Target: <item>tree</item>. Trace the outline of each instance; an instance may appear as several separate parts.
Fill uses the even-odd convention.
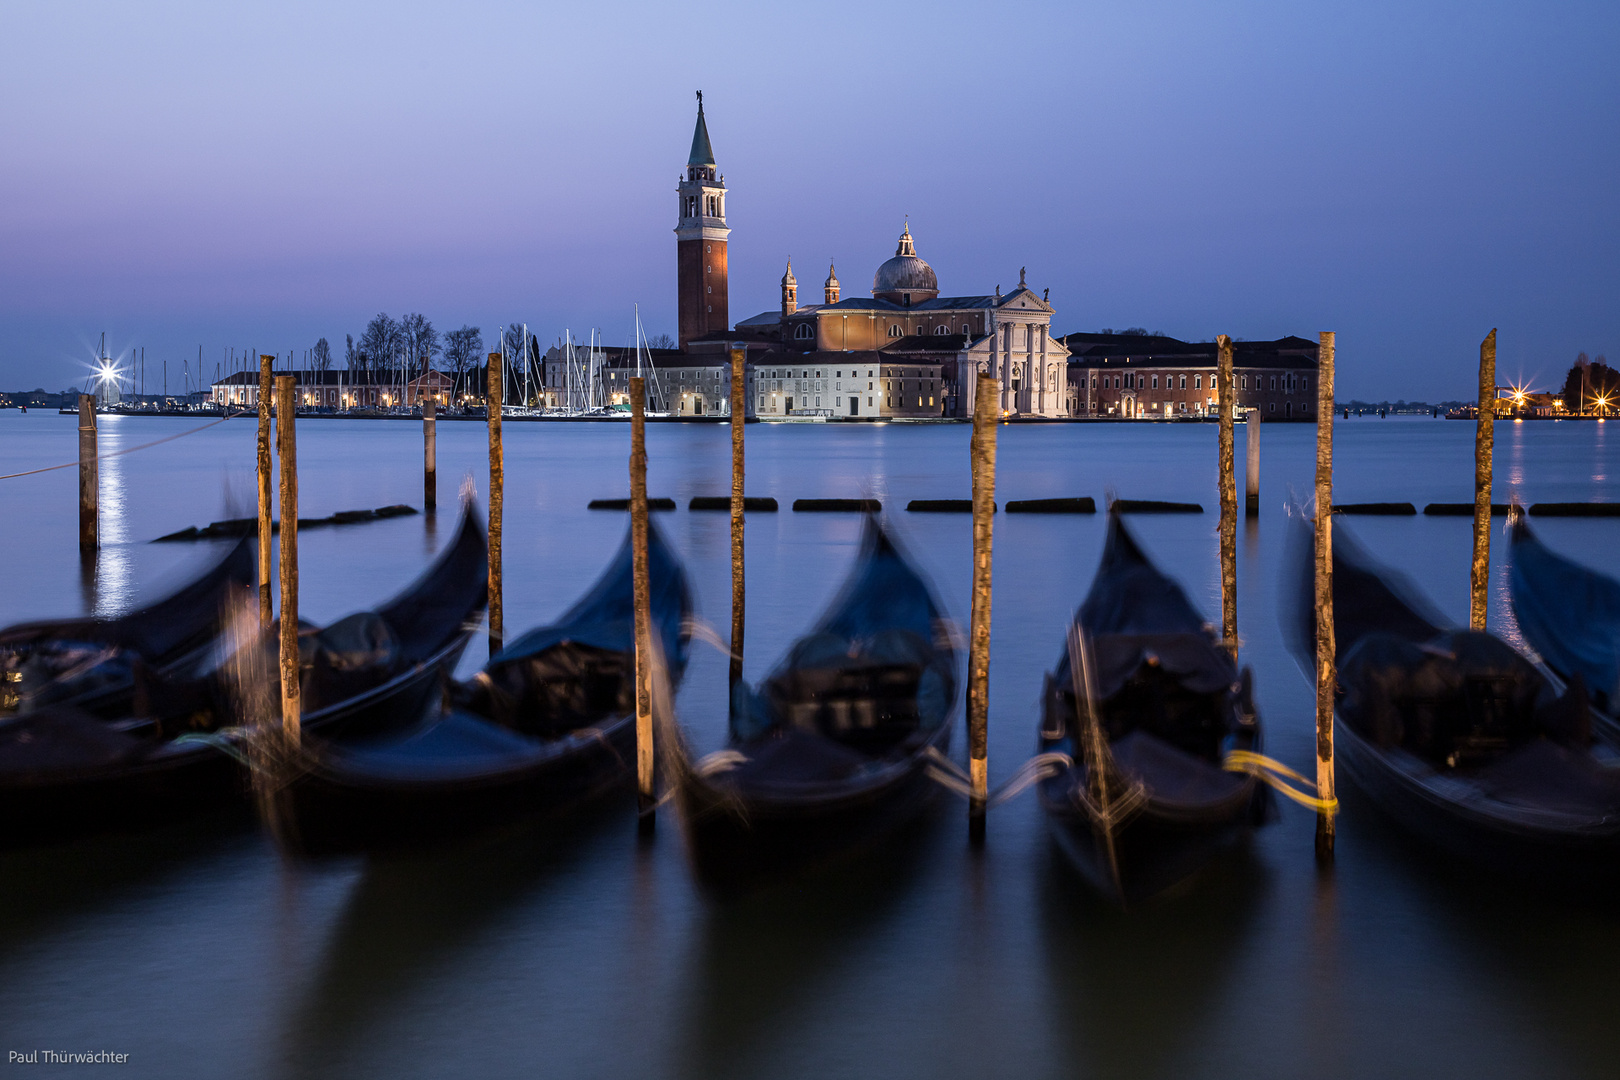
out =
[[[400,338],[402,360],[414,378],[432,367],[432,360],[441,353],[440,336],[429,320],[419,313],[405,315],[398,325]]]
[[[660,333],[646,339],[646,347],[656,349],[673,349],[677,347],[677,342],[669,333]]]
[[[1562,392],[1566,408],[1573,413],[1591,408],[1613,408],[1620,399],[1620,373],[1609,367],[1603,355],[1591,360],[1582,351],[1567,374]]]
[[[374,375],[393,367],[396,362],[400,341],[400,325],[385,313],[380,313],[367,324],[358,344],[358,353],[361,371]]]
[[[452,374],[454,381],[453,386],[458,385],[468,370],[476,366],[482,358],[484,346],[480,328],[465,325],[460,329],[447,332],[444,337],[443,357]]]
[[[358,355],[356,351],[353,335],[346,335],[346,341],[345,364],[348,369],[353,370],[358,370]]]
[[[313,347],[311,353],[311,364],[314,371],[325,372],[331,370],[331,349],[327,340],[322,336]]]

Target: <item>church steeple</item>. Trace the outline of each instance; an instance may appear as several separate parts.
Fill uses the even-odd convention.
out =
[[[723,176],[718,175],[703,107],[701,91],[697,92],[698,110],[686,171],[678,184],[679,214],[676,230],[678,241],[678,314],[680,347],[684,349],[692,338],[730,329],[728,309],[727,256],[728,228],[725,215],[726,187]]]
[[[787,265],[786,271],[781,281],[781,308],[783,317],[791,315],[796,311],[796,299],[797,283],[791,268],[791,259]]]
[[[715,161],[703,111],[701,91],[697,91],[698,113],[688,162],[688,166],[714,166]]]
[[[840,284],[836,276],[834,264],[830,261],[828,277],[824,283],[825,304],[831,305],[839,302]]]

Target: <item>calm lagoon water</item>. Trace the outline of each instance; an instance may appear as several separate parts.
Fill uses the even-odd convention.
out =
[[[1332,874],[1313,865],[1311,815],[1291,805],[1243,851],[1178,893],[1123,914],[1094,903],[1051,850],[1033,797],[994,810],[984,850],[968,849],[964,807],[952,797],[881,856],[722,904],[693,887],[673,813],[640,845],[628,802],[545,827],[526,826],[429,855],[286,862],[252,825],[227,815],[135,835],[0,852],[0,1051],[107,1049],[131,1055],[121,1077],[1296,1077],[1606,1077],[1616,1075],[1620,911],[1612,904],[1554,899],[1454,868],[1408,841],[1348,792]],[[0,621],[116,610],[160,592],[210,557],[204,545],[148,544],[157,534],[251,511],[254,425],[245,419],[103,464],[103,552],[89,571],[77,560],[73,470],[0,482]],[[1218,612],[1214,426],[1116,425],[1002,427],[999,499],[1086,495],[1202,501],[1205,515],[1135,519],[1136,534],[1213,618]],[[970,532],[966,515],[906,515],[908,499],[968,496],[966,426],[755,426],[749,428],[750,495],[877,497],[959,621],[967,620]],[[513,634],[561,612],[604,565],[628,526],[624,514],[586,511],[588,499],[627,493],[627,424],[507,424],[506,627]],[[998,516],[991,686],[990,782],[1007,778],[1032,751],[1038,689],[1099,558],[1104,518]],[[1276,423],[1264,429],[1262,519],[1239,528],[1239,624],[1273,755],[1309,771],[1313,692],[1282,648],[1274,610],[1287,495],[1311,490],[1314,429]],[[442,513],[301,535],[302,613],[319,622],[374,604],[405,584],[448,536],[462,478],[486,491],[483,425],[445,422],[438,433]],[[784,513],[749,518],[748,678],[760,677],[831,596],[856,551],[857,516]],[[1337,425],[1338,501],[1469,501],[1472,492],[1472,423],[1366,418]],[[302,515],[420,500],[421,427],[405,422],[309,421],[299,423]],[[650,489],[684,507],[658,519],[688,561],[704,617],[728,624],[728,516],[685,511],[688,496],[728,492],[728,432],[719,426],[656,425],[649,429]],[[1620,499],[1620,425],[1560,422],[1498,425],[1496,500]],[[1416,517],[1350,521],[1368,548],[1405,568],[1458,623],[1467,618],[1470,520]],[[0,412],[0,474],[74,459],[73,417]],[[725,661],[698,646],[677,705],[700,753],[724,741]],[[1537,526],[1549,544],[1620,575],[1620,523],[1550,519]],[[199,420],[102,418],[103,449],[131,446],[201,425]],[[1513,637],[1500,562],[1493,559],[1492,626]]]

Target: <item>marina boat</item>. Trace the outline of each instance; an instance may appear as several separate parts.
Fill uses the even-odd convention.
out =
[[[254,546],[245,537],[201,575],[162,599],[133,612],[110,618],[81,618],[29,622],[0,630],[0,715],[54,705],[70,706],[97,717],[122,716],[132,709],[138,683],[166,679],[195,665],[220,634],[228,598],[236,591],[250,590],[254,581]]]
[[[1038,783],[1038,793],[1054,839],[1088,885],[1121,906],[1146,900],[1191,876],[1268,817],[1269,793],[1251,773],[1226,767],[1234,754],[1259,754],[1262,729],[1253,704],[1250,672],[1240,671],[1179,585],[1155,567],[1128,531],[1119,512],[1111,510],[1103,555],[1089,592],[1076,615],[1056,669],[1046,679],[1038,746],[1058,767]]]
[[[1620,868],[1620,731],[1591,706],[1580,678],[1563,690],[1504,641],[1487,633],[1451,628],[1412,585],[1365,553],[1341,523],[1333,532],[1333,597],[1339,689],[1334,753],[1346,776],[1395,822],[1430,844],[1478,865],[1545,883],[1612,880]],[[1311,523],[1296,513],[1286,566],[1295,594],[1283,609],[1284,634],[1304,670],[1312,668],[1315,642]]]
[[[1527,642],[1558,677],[1569,684],[1580,678],[1596,706],[1612,716],[1620,702],[1620,599],[1620,582],[1562,557],[1544,545],[1531,530],[1521,509],[1515,507],[1510,516],[1510,596],[1516,620]]]
[[[404,729],[368,739],[307,740],[296,777],[276,794],[279,835],[308,853],[432,840],[548,811],[561,811],[612,791],[633,789],[635,777],[634,629],[631,546],[628,540],[589,592],[555,623],[529,631],[494,656],[473,679],[454,687],[443,707]],[[655,525],[648,523],[648,547],[652,626],[672,684],[678,684],[687,660],[686,622],[692,610],[685,568]]]
[[[241,767],[226,751],[238,745],[219,731],[240,719],[240,691],[231,674],[251,665],[261,672],[275,671],[276,630],[254,635],[235,653],[219,636],[184,668],[176,665],[142,684],[129,711],[115,715],[91,712],[68,699],[0,720],[0,845],[50,836],[121,827],[194,809],[246,791]],[[486,600],[487,556],[482,529],[470,505],[451,544],[416,582],[378,610],[351,615],[327,627],[300,629],[302,730],[312,735],[361,737],[413,722],[442,691],[446,671],[457,662]],[[261,696],[272,714],[279,708],[271,677]],[[246,650],[257,650],[256,665],[243,664]],[[245,588],[238,602],[252,603]]]
[[[756,690],[738,683],[731,706],[728,748],[690,765],[682,757],[673,777],[691,854],[700,877],[714,886],[733,887],[875,845],[921,810],[937,788],[928,774],[930,760],[947,748],[957,694],[956,657],[949,626],[932,590],[875,517],[868,517],[858,560],[840,593],[813,629],[801,639]]]

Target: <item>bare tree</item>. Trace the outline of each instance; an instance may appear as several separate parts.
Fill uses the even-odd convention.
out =
[[[354,339],[352,334],[346,336],[346,343],[345,364],[348,369],[352,371],[359,371],[359,357],[355,345]]]
[[[323,372],[331,370],[331,350],[327,339],[321,337],[311,350],[311,365],[314,371]]]
[[[453,376],[453,393],[469,369],[475,366],[482,357],[484,346],[480,328],[465,325],[460,329],[447,332],[444,336],[443,357]]]
[[[380,313],[369,322],[360,339],[357,349],[361,365],[359,369],[374,376],[395,366],[400,342],[400,325],[385,313]]]
[[[433,359],[441,353],[440,336],[429,320],[419,313],[412,313],[403,317],[399,324],[400,338],[405,365],[413,377],[422,375],[431,367]]]
[[[646,339],[646,346],[649,348],[664,349],[673,349],[677,347],[677,342],[669,333],[662,333],[651,336]]]

